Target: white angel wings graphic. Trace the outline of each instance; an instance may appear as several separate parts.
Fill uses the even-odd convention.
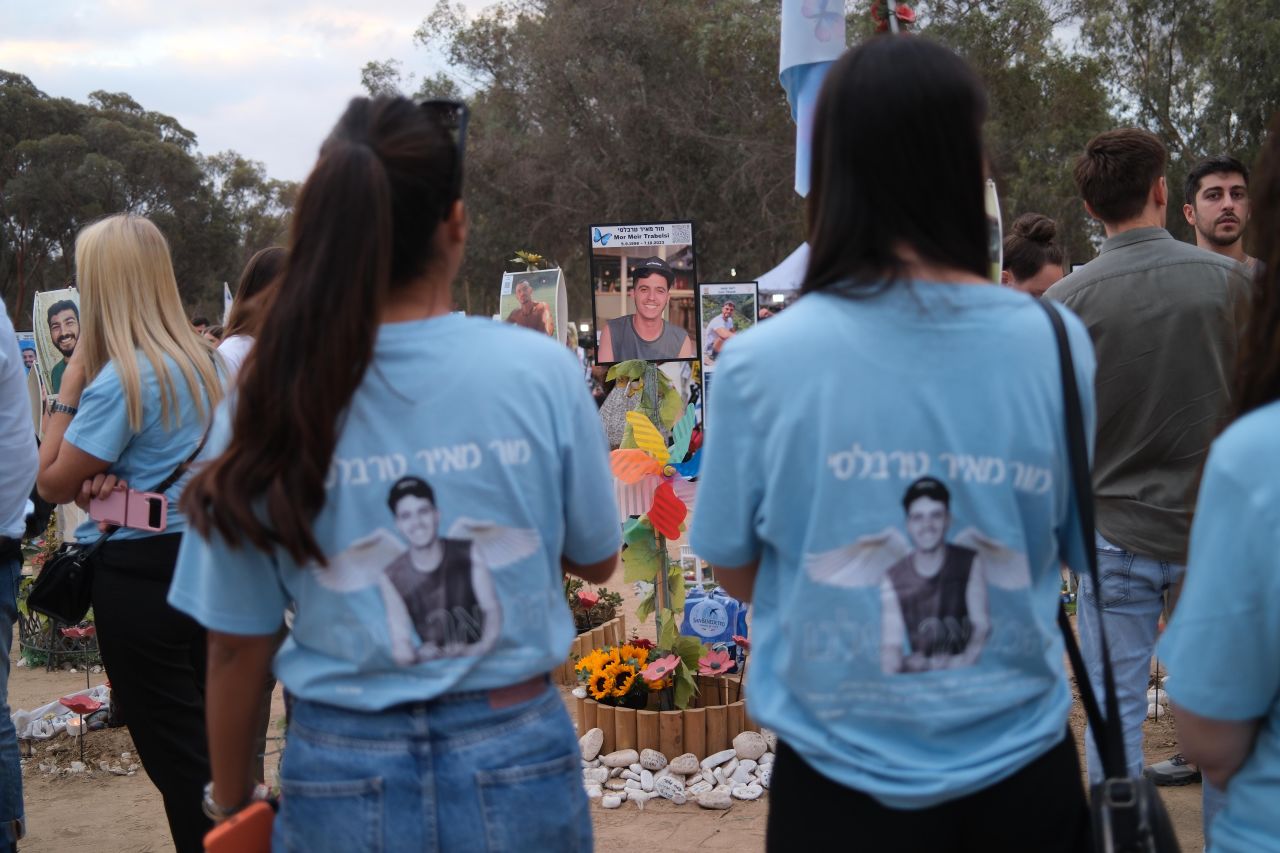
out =
[[[815,583],[847,589],[878,586],[888,569],[912,551],[911,545],[897,528],[891,527],[880,532],[861,537],[850,544],[825,552],[804,555],[804,571]],[[1025,555],[1011,549],[970,526],[954,538],[951,543],[977,551],[976,560],[981,561],[987,581],[994,586],[1008,590],[1025,589],[1031,584],[1029,566]]]

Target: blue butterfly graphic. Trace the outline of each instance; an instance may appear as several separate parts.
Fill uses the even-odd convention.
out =
[[[603,246],[608,244],[609,240],[613,235],[610,233],[602,233],[598,227],[593,229],[593,243],[598,243]]]

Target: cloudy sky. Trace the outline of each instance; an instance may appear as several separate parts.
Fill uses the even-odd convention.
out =
[[[272,178],[302,179],[309,170],[321,141],[350,96],[360,94],[360,70],[368,60],[398,58],[406,71],[431,74],[442,67],[438,58],[413,45],[412,34],[434,5],[434,0],[379,0],[366,10],[331,0],[237,0],[0,0],[0,69],[24,74],[45,93],[83,101],[92,90],[125,91],[146,108],[171,115],[196,134],[204,154],[229,149],[265,163]]]

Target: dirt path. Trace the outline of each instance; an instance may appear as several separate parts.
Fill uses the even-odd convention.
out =
[[[63,777],[42,772],[37,765],[53,760],[63,767],[75,758],[68,739],[62,737],[36,748],[35,757],[27,760],[23,775],[29,834],[21,846],[22,853],[66,853],[71,844],[87,844],[100,851],[163,851],[172,849],[160,797],[142,771],[133,776],[116,776],[97,771],[84,775]],[[653,850],[728,850],[751,853],[763,850],[768,798],[755,802],[736,802],[729,811],[705,811],[693,805],[678,807],[664,800],[653,800],[642,813],[629,803],[614,812],[592,805],[597,850],[613,853],[648,853]],[[85,674],[14,667],[9,686],[11,707],[31,709],[85,687]],[[1186,853],[1202,850],[1200,785],[1160,789]],[[1177,751],[1172,718],[1147,723],[1146,752],[1148,762],[1165,758]],[[89,753],[113,757],[133,749],[125,730],[91,732],[86,740]],[[640,635],[653,638],[653,622],[634,627],[634,596],[619,574],[606,586],[624,595],[629,628],[638,627]],[[1081,745],[1083,716],[1078,709],[1072,714],[1072,729]],[[284,712],[278,688],[273,714],[278,719]],[[274,773],[276,756],[268,758],[268,776]],[[103,683],[104,675],[91,675],[91,684]]]

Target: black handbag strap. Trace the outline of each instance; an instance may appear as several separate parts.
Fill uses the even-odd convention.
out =
[[[1065,325],[1059,312],[1048,303],[1039,302],[1052,323],[1059,355],[1068,455],[1084,553],[1093,587],[1104,684],[1105,718],[1101,710],[1065,609],[1059,607],[1058,620],[1092,734],[1107,778],[1127,778],[1129,774],[1124,750],[1121,719],[1099,594],[1101,587],[1097,563],[1093,491],[1079,391]]]

